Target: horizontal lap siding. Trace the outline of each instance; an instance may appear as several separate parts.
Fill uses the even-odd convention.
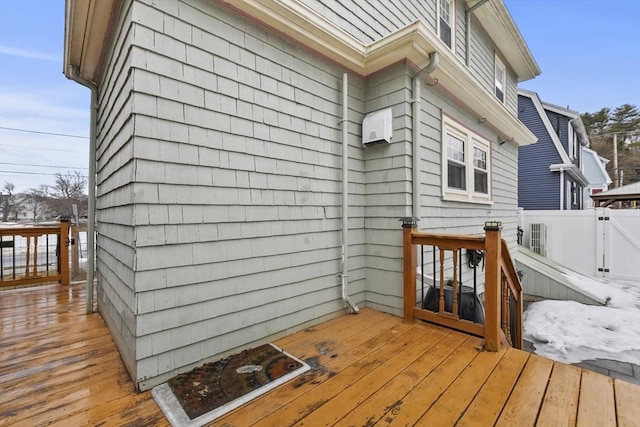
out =
[[[436,20],[435,3],[409,0],[398,0],[394,1],[376,0],[354,1],[348,2],[337,0],[302,0],[303,3],[363,43],[368,44],[384,36],[417,20],[422,20],[435,32],[435,24]]]
[[[529,97],[519,95],[519,119],[539,138],[537,143],[519,148],[518,171],[518,206],[526,210],[554,210],[559,208],[560,193],[559,186],[559,172],[550,172],[549,165],[561,163],[562,161],[545,126],[532,101]]]
[[[131,91],[133,83],[129,73],[131,40],[133,39],[130,2],[125,2],[114,34],[118,34],[109,47],[105,62],[105,73],[99,86],[96,159],[97,163],[97,197],[96,206],[97,228],[97,242],[96,263],[100,274],[98,278],[98,308],[109,327],[127,368],[134,378],[136,374],[135,338],[136,332],[134,278],[133,206],[131,202],[131,192],[134,175],[134,164],[132,158],[132,138],[133,133]]]
[[[135,3],[133,17],[135,33],[132,50],[135,126],[135,181],[133,199],[135,206],[136,288],[138,381],[144,389],[195,363],[291,330],[344,309],[339,286],[341,230],[341,134],[342,72],[247,21],[207,2],[192,1],[175,3]],[[351,174],[350,191],[350,294],[356,303],[364,302],[364,185],[362,154],[359,145],[361,103],[352,99],[349,128],[353,146],[349,148]],[[361,98],[362,82],[351,77],[349,90]]]
[[[438,233],[480,235],[484,235],[484,221],[501,221],[503,225],[502,234],[512,251],[516,251],[517,207],[517,148],[511,144],[498,145],[499,138],[490,128],[477,123],[467,111],[451,103],[437,86],[431,87],[424,85],[422,93],[422,117],[420,149],[420,194],[421,216],[418,226],[420,230]],[[472,131],[482,136],[491,142],[491,173],[492,205],[487,205],[442,200],[441,178],[442,174],[442,125],[441,121],[442,113],[446,113]],[[471,272],[465,267],[463,271],[463,283],[471,279]],[[425,260],[428,272],[432,271],[431,259],[429,255]],[[463,266],[467,260],[466,254],[463,254]]]

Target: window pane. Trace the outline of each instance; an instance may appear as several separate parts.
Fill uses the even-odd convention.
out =
[[[464,147],[464,141],[461,139],[451,134],[447,134],[447,154],[449,159],[455,160],[463,163],[465,162]]]
[[[481,149],[480,148],[474,147],[474,167],[477,168],[485,170],[487,169],[486,162],[487,152]]]
[[[488,177],[487,172],[476,169],[474,171],[474,192],[479,193],[488,194]]]
[[[466,190],[466,180],[465,178],[466,174],[465,170],[466,170],[465,166],[450,162],[448,164],[448,188],[455,188],[463,190]]]
[[[451,29],[452,25],[451,20],[451,0],[439,0],[439,13],[440,17],[439,24],[440,38],[448,47],[452,48],[452,33]]]
[[[496,56],[495,63],[495,93],[497,98],[504,102],[504,93],[505,89],[504,86],[505,76],[506,72],[503,64],[499,61]]]

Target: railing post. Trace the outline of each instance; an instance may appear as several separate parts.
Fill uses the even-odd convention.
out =
[[[500,310],[501,304],[500,275],[501,241],[501,235],[502,223],[497,221],[487,221],[484,228],[486,233],[485,236],[485,348],[489,351],[498,351],[500,347],[500,339],[501,321]]]
[[[416,252],[415,245],[412,244],[412,232],[417,226],[417,221],[420,220],[416,217],[401,217],[403,232],[403,265],[404,289],[403,293],[404,301],[404,316],[406,322],[414,322],[413,311],[416,305]]]
[[[59,282],[63,285],[70,285],[69,264],[69,220],[67,219],[61,218],[60,223],[60,232],[58,245],[59,247],[59,269],[61,277]]]

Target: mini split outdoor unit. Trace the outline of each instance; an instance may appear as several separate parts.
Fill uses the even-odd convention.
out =
[[[393,135],[393,127],[392,123],[393,119],[391,107],[386,109],[367,114],[364,119],[362,125],[362,140],[364,148],[380,144],[390,143]]]

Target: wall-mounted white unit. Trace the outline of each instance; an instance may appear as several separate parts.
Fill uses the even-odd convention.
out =
[[[364,119],[362,125],[362,138],[363,146],[368,147],[380,144],[390,143],[393,135],[393,117],[391,108],[388,108],[367,114]]]
[[[530,223],[530,249],[536,253],[546,257],[547,255],[547,237],[548,231],[547,227],[545,223]]]

